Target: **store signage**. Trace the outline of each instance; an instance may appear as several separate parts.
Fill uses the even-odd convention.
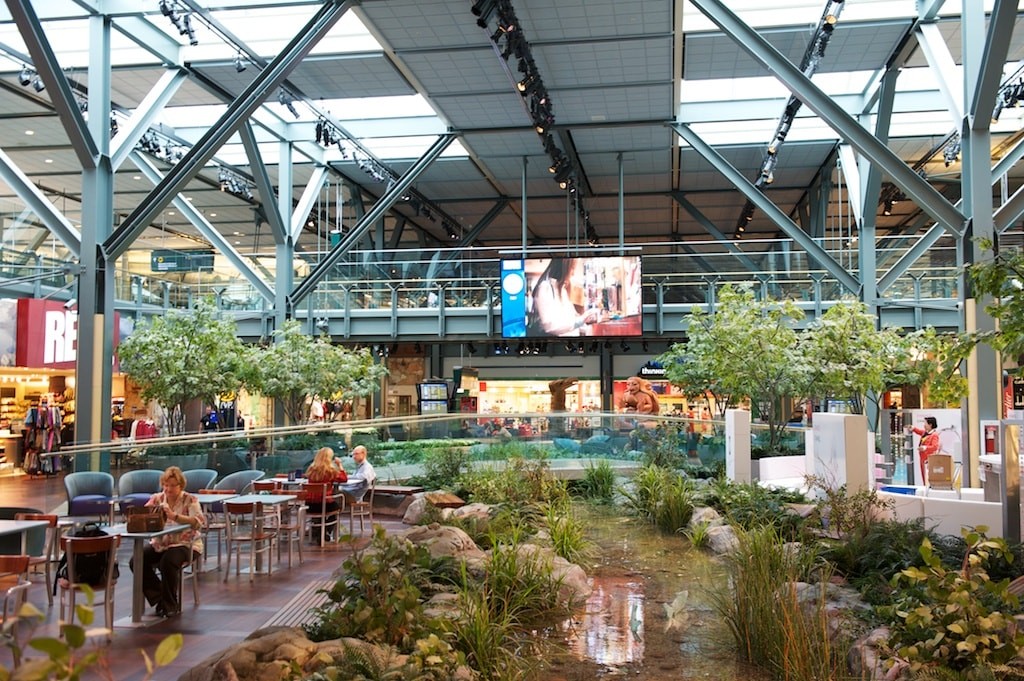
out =
[[[1024,377],[1020,376],[1013,376],[1012,380],[1013,396],[1013,409],[1018,410],[1024,409]]]
[[[17,330],[15,350],[15,366],[31,368],[75,369],[77,360],[78,320],[77,311],[66,309],[62,301],[38,299],[17,299]],[[115,326],[119,325],[120,315],[115,313],[114,320]],[[115,334],[115,350],[120,338]]]
[[[664,379],[667,370],[659,363],[651,361],[641,367],[638,373],[640,377],[651,379]]]
[[[18,305],[16,365],[24,367],[41,368],[74,369],[77,358],[78,315],[76,311],[66,309],[63,302],[38,299],[18,299]]]

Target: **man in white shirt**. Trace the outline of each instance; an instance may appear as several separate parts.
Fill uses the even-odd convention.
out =
[[[357,500],[361,500],[373,481],[377,478],[374,470],[367,458],[368,453],[366,447],[362,445],[358,445],[353,449],[352,454],[355,463],[357,467],[354,473],[348,476],[348,481],[342,488]]]

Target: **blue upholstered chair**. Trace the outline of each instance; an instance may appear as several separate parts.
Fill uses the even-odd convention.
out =
[[[202,468],[204,469],[193,469],[183,471],[186,482],[185,491],[192,493],[197,493],[201,489],[210,488],[218,475],[218,471],[211,469]]]
[[[64,485],[67,493],[68,509],[68,516],[100,516],[105,517],[110,514],[110,502],[114,495],[115,483],[114,477],[109,473],[97,471],[80,471],[67,474],[64,478]]]
[[[234,490],[240,494],[244,494],[249,493],[252,481],[263,478],[265,474],[263,471],[246,470],[229,474],[219,481],[214,487],[214,489],[221,490]]]
[[[122,509],[126,507],[139,507],[144,506],[151,496],[161,490],[160,480],[163,473],[157,470],[140,469],[126,472],[120,476],[117,486],[117,494],[121,499]]]

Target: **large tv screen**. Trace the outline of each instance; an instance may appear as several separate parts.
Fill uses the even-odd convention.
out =
[[[639,256],[602,256],[595,257],[509,259],[501,262],[502,318],[503,338],[519,338],[640,336],[642,332],[642,309],[641,264]]]

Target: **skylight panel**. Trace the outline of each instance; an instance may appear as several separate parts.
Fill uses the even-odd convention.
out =
[[[432,136],[410,137],[370,138],[360,140],[361,144],[375,156],[382,161],[416,159],[422,157],[437,138]],[[454,140],[441,155],[442,158],[462,157],[469,156],[458,140]]]
[[[278,54],[296,34],[303,29],[319,6],[312,4],[218,11],[210,12],[212,16],[229,28],[236,37],[260,55],[268,59]],[[327,35],[311,50],[310,54],[326,54],[381,51],[381,47],[354,12],[346,12]]]

